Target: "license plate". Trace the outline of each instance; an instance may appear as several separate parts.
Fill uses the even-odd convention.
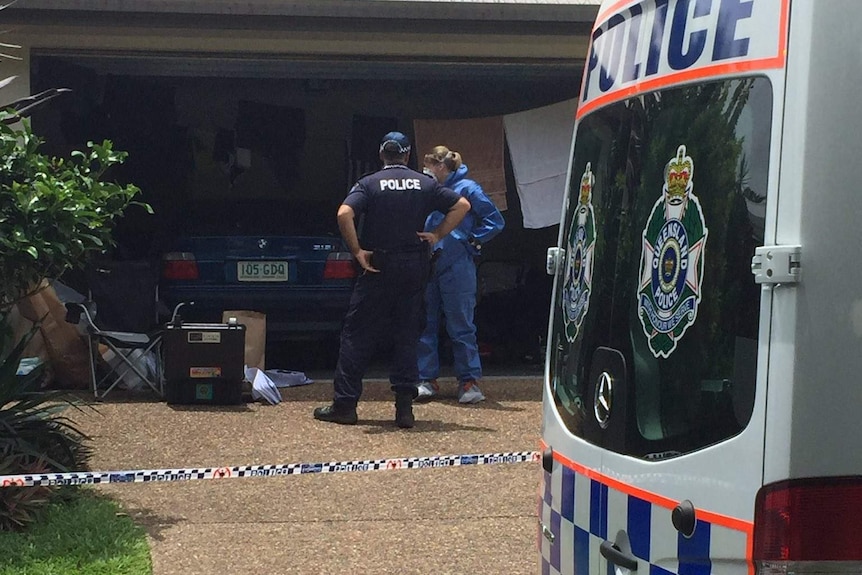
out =
[[[238,281],[245,282],[260,282],[264,281],[275,282],[283,282],[288,281],[288,262],[284,261],[239,261],[237,264],[237,275]]]

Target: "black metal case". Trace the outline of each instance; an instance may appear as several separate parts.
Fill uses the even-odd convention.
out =
[[[187,323],[178,325],[168,325],[162,341],[164,362],[165,396],[168,404],[210,404],[221,405],[238,404],[242,402],[242,382],[244,378],[245,325]]]

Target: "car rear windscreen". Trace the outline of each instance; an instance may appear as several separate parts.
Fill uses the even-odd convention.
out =
[[[290,202],[267,200],[226,202],[222,201],[196,202],[189,207],[183,220],[184,226],[183,234],[195,236],[244,236],[267,235],[298,236],[338,236],[336,216],[338,205],[333,203]]]

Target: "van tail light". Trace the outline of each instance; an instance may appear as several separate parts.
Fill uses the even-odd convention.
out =
[[[862,531],[862,476],[848,476],[791,480],[774,483],[761,488],[756,497],[753,546],[753,558],[757,564],[759,573],[837,573],[862,572],[862,545],[859,538]]]
[[[163,255],[162,262],[162,275],[163,279],[172,280],[195,280],[199,278],[199,271],[194,254],[187,252],[171,252]]]
[[[356,265],[352,256],[349,252],[333,252],[328,255],[325,265],[323,275],[324,280],[351,279],[355,278],[357,275]]]

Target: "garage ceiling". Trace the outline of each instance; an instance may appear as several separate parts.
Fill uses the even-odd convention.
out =
[[[156,77],[284,78],[330,80],[440,80],[469,77],[474,79],[517,78],[538,80],[565,77],[578,77],[582,65],[577,62],[511,62],[441,61],[427,61],[359,58],[353,59],[342,58],[276,57],[268,55],[115,53],[79,52],[64,50],[36,50],[33,56],[49,55],[68,63],[89,68],[100,74],[109,74]]]
[[[26,0],[18,3],[11,8],[19,14],[34,14],[87,12],[152,14],[218,14],[236,16],[249,15],[270,16],[331,17],[390,19],[417,18],[425,20],[444,19],[552,21],[592,22],[601,0],[299,0],[96,0]]]
[[[29,47],[32,55],[60,57],[103,73],[150,76],[346,79],[441,79],[450,77],[495,78],[555,78],[579,76],[597,6],[566,3],[402,1],[394,0],[341,0],[294,2],[278,0],[206,0],[30,0],[19,2],[3,12],[3,21],[12,27],[15,41]]]

